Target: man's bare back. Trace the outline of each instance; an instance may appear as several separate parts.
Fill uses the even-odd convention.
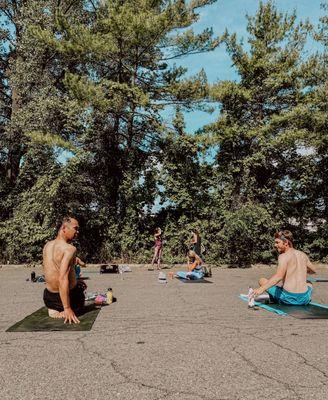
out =
[[[51,241],[46,244],[43,250],[43,265],[45,278],[46,282],[46,286],[49,291],[55,293],[59,293],[59,275],[60,265],[62,261],[63,256],[66,250],[70,250],[75,253],[75,247],[59,239],[56,239]],[[70,263],[70,269],[68,277],[69,279],[69,290],[75,287],[77,282],[75,273],[73,268],[74,256],[73,256]]]
[[[83,310],[85,298],[84,294],[85,286],[83,283],[77,282],[76,275],[73,266],[76,254],[76,248],[69,243],[78,235],[79,227],[78,221],[73,218],[65,217],[57,235],[57,239],[51,241],[46,244],[43,250],[43,262],[46,285],[43,296],[44,303],[48,309],[49,315],[54,318],[65,318],[64,322],[75,323],[79,323],[79,319],[77,318],[75,313]]]
[[[285,253],[279,255],[279,265],[282,265],[285,270],[285,277],[283,280],[283,288],[288,291],[294,293],[304,293],[307,289],[307,273],[309,269],[313,269],[311,263],[308,257],[304,252],[292,248]]]

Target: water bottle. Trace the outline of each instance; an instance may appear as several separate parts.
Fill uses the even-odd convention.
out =
[[[158,279],[159,283],[167,283],[166,273],[165,275],[165,273],[161,271],[160,273],[159,271],[159,274]]]
[[[36,275],[35,271],[32,271],[31,274],[31,282],[35,282],[36,280]]]
[[[112,288],[108,288],[107,295],[106,294],[107,300],[107,304],[111,304],[113,301],[113,293]]]
[[[254,292],[252,288],[250,287],[249,286],[248,295],[248,308],[254,308],[254,301],[253,292]]]

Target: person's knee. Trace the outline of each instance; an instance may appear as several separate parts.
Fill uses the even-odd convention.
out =
[[[261,286],[262,286],[266,284],[268,280],[265,278],[260,278],[258,282],[260,287]]]

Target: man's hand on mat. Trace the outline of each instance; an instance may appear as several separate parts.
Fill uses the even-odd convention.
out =
[[[65,317],[64,323],[66,323],[68,322],[69,324],[74,323],[80,323],[79,319],[76,316],[74,312],[71,308],[68,308],[64,309],[64,319]]]
[[[252,298],[253,297],[255,297],[260,295],[264,293],[265,291],[266,290],[262,287],[260,287],[258,288],[253,290]]]

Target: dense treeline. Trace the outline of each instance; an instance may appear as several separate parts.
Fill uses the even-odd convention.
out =
[[[211,28],[196,34],[192,28],[200,10],[216,0],[171,1],[161,0],[60,0],[5,0],[1,2],[0,105],[0,261],[25,262],[40,259],[43,243],[53,237],[59,220],[66,214],[75,215],[80,221],[81,231],[78,245],[82,256],[91,261],[101,261],[118,258],[143,262],[150,259],[154,228],[161,225],[166,239],[164,258],[168,262],[182,260],[192,228],[202,232],[207,261],[243,266],[255,262],[272,261],[271,238],[276,228],[289,228],[295,232],[297,244],[318,260],[327,260],[328,219],[327,170],[328,123],[327,114],[327,7],[322,5],[322,17],[319,26],[298,22],[295,15],[282,15],[272,2],[260,3],[257,15],[248,18],[248,39],[245,45],[228,30],[220,38],[214,37]],[[203,70],[191,77],[177,64],[180,57],[214,50],[218,45],[225,46],[239,77],[236,81],[220,81],[210,85]],[[183,115],[184,110],[206,109],[210,103],[221,105],[217,121],[191,135],[186,132]],[[319,52],[311,54],[303,50],[309,39],[316,41]],[[167,106],[176,110],[174,119],[168,124],[162,116]]]

